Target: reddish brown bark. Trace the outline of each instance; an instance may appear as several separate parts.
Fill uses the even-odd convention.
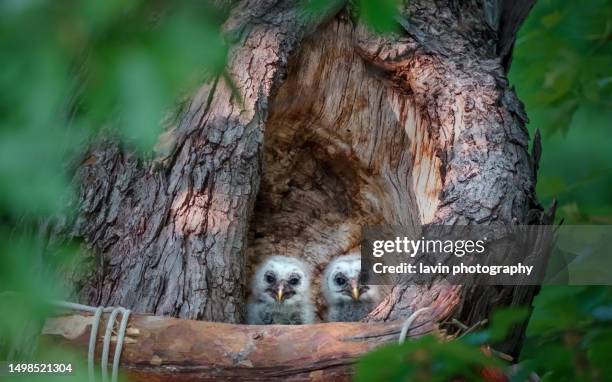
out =
[[[354,362],[366,352],[385,343],[397,341],[402,322],[387,324],[346,323],[303,325],[250,326],[177,319],[165,317],[134,315],[130,320],[121,359],[121,370],[129,376],[131,381],[208,381],[231,380],[254,381],[350,380]],[[43,330],[42,340],[77,349],[83,353],[87,352],[92,315],[69,315],[48,320]],[[453,293],[440,294],[436,307],[416,317],[408,336],[422,335],[436,328],[438,322],[451,314],[450,308],[457,303],[458,295]],[[97,350],[102,347],[102,336],[99,337]],[[114,340],[110,355],[114,354]],[[101,327],[106,325],[103,319]]]

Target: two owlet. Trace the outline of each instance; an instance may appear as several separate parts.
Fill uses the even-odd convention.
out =
[[[260,325],[279,324],[306,324],[314,321],[314,307],[311,300],[311,273],[307,264],[296,258],[281,256],[272,256],[265,260],[258,268],[252,281],[250,299],[248,305],[248,323]],[[358,321],[365,317],[378,303],[380,299],[379,287],[366,285],[361,270],[361,264],[359,254],[341,256],[335,259],[328,265],[323,275],[322,286],[323,292],[328,308],[327,321],[333,322],[340,321]]]
[[[261,325],[278,324],[304,324],[314,322],[314,310],[311,300],[311,274],[307,264],[296,258],[281,256],[272,256],[267,259],[259,266],[252,281],[250,298],[247,309],[248,317],[248,323]]]
[[[370,286],[365,284],[364,276],[361,270],[361,262],[358,254],[352,254],[338,257],[329,264],[324,272],[322,284],[324,296],[327,302],[328,308],[327,321],[333,322],[342,321],[358,321],[364,318],[378,303],[380,299],[380,294],[377,286]]]

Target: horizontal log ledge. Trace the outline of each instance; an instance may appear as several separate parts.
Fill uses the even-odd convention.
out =
[[[235,380],[349,380],[352,365],[358,357],[374,347],[397,340],[402,323],[327,323],[295,326],[285,325],[255,326],[178,319],[174,318],[135,314],[130,317],[121,359],[121,370],[134,381],[202,381]],[[93,316],[88,314],[72,314],[47,319],[42,332],[42,340],[78,349],[86,355]],[[414,322],[410,336],[420,336],[432,329],[431,325],[419,326],[419,322],[431,322],[426,316]],[[105,314],[100,325],[98,341],[96,348],[96,360],[100,359],[106,316]],[[110,354],[114,354],[113,344]]]

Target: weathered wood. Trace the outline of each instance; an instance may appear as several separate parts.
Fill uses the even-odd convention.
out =
[[[359,356],[376,347],[386,343],[397,341],[402,322],[379,324],[345,323],[297,325],[250,326],[178,319],[156,316],[132,315],[129,322],[121,360],[121,370],[129,376],[131,381],[209,381],[230,380],[251,381],[350,380],[353,364]],[[85,355],[88,349],[89,335],[93,315],[69,315],[48,319],[42,332],[41,340],[78,349]],[[438,322],[448,317],[459,295],[455,293],[448,293],[440,296],[432,310],[418,316],[411,326],[410,337],[420,336],[436,329]],[[97,349],[101,349],[102,333],[101,329]],[[114,340],[109,354],[114,354]],[[106,316],[102,320],[101,327],[105,327]]]

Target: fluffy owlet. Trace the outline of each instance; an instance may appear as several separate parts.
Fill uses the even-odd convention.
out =
[[[247,309],[248,313],[248,323],[264,325],[273,324],[304,324],[314,322],[314,310],[311,300],[310,281],[311,281],[309,268],[304,262],[295,258],[282,256],[273,256],[266,259],[256,270],[251,286],[251,294]]]
[[[322,283],[323,293],[327,303],[328,309],[328,313],[327,320],[331,322],[344,321],[358,321],[365,317],[377,304],[380,298],[380,294],[377,286],[369,286],[364,284],[364,280],[361,271],[361,262],[358,254],[352,254],[338,257],[331,262],[327,267],[324,273]]]

